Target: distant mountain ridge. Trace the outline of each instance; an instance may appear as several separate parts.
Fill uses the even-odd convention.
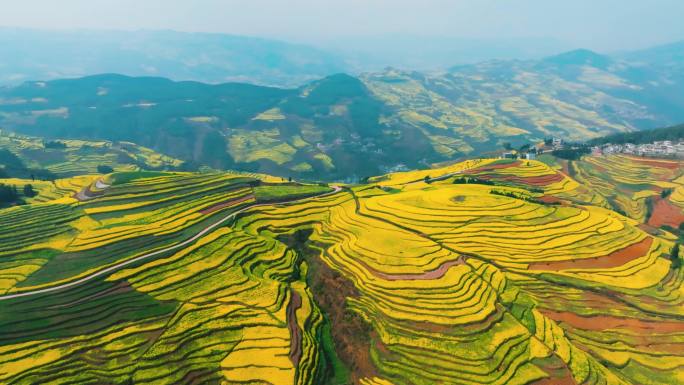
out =
[[[156,76],[213,83],[236,81],[279,86],[294,86],[347,69],[342,59],[332,54],[310,46],[260,38],[214,33],[190,33],[171,31],[48,31],[24,29],[0,28],[0,57],[4,58],[0,66],[0,83],[15,84],[29,80],[50,80],[58,78],[79,77],[111,72],[126,74],[132,76]]]
[[[217,168],[235,168],[253,171],[267,171],[278,175],[330,179],[358,178],[380,172],[400,163],[416,168],[424,158],[435,162],[443,157],[435,156],[429,141],[414,127],[391,127],[382,121],[382,116],[392,114],[391,110],[373,96],[362,81],[352,76],[341,74],[327,77],[297,89],[284,89],[237,83],[213,85],[194,82],[175,82],[162,78],[137,78],[110,74],[84,78],[41,82],[28,82],[18,87],[0,91],[0,125],[33,135],[57,138],[104,139],[118,141],[131,141],[198,165],[202,164]]]
[[[42,137],[130,141],[193,164],[321,180],[353,180],[393,170],[423,167],[428,164],[473,156],[502,148],[503,144],[521,145],[553,136],[575,141],[583,141],[607,135],[684,123],[684,75],[674,70],[676,63],[666,66],[649,66],[584,50],[577,50],[539,60],[493,61],[454,67],[442,73],[425,73],[392,69],[355,76],[340,74],[325,77],[296,88],[287,89],[240,83],[209,84],[150,77],[131,77],[113,74],[42,82],[28,82],[16,87],[0,89],[0,127]]]

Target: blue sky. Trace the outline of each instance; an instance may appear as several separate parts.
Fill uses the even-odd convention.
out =
[[[680,21],[684,12],[684,0],[404,0],[186,0],[22,0],[5,2],[0,13],[0,25],[50,29],[94,28],[113,29],[170,29],[183,31],[218,32],[265,37],[319,44],[329,40],[387,35],[428,36],[495,39],[540,37],[556,39],[574,46],[606,51],[640,48],[684,39],[684,24]]]

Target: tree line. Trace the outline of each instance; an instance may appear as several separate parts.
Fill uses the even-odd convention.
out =
[[[680,125],[654,129],[608,135],[603,137],[593,139],[587,142],[588,144],[593,146],[611,143],[612,144],[623,144],[627,143],[640,144],[652,143],[656,141],[678,141],[684,139],[684,124]]]
[[[14,153],[6,149],[0,149],[0,178],[9,178],[13,177],[25,179],[40,180],[55,180],[57,176],[47,169],[38,169],[26,167],[21,159]]]
[[[22,195],[20,195],[18,190],[16,186],[12,185],[4,184],[0,183],[0,206],[5,206],[15,204],[24,204],[22,197],[33,197],[37,195],[37,193],[31,184],[27,184],[23,186],[22,191]]]

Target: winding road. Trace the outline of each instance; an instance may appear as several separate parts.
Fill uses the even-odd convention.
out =
[[[335,194],[343,189],[339,186],[332,186],[334,190],[317,195],[287,201],[266,203],[257,204],[245,207],[229,214],[215,223],[206,227],[190,238],[180,243],[152,252],[113,265],[74,281],[51,287],[12,294],[9,294],[0,296],[0,301],[29,296],[48,293],[57,291],[77,286],[93,279],[116,271],[122,268],[140,261],[177,249],[181,248],[195,241],[235,216],[246,211],[257,207],[272,206],[275,204],[295,203],[311,199],[324,197]]]

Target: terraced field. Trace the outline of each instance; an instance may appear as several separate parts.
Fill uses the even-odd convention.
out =
[[[141,168],[170,168],[180,166],[183,162],[168,156],[160,154],[148,148],[129,142],[66,140],[51,141],[64,147],[46,147],[43,139],[0,130],[0,148],[7,149],[16,155],[22,160],[26,167],[46,169],[58,176],[63,177],[77,176],[83,174],[96,173],[99,165],[109,166],[118,171],[132,171]]]
[[[391,174],[370,179],[367,184],[340,188],[282,183],[239,174],[117,173],[95,180],[72,196],[0,211],[3,226],[0,241],[0,383],[134,384],[348,384],[378,385],[427,384],[677,384],[684,382],[684,297],[681,255],[674,255],[674,232],[646,232],[638,220],[617,213],[596,185],[584,185],[568,173],[540,162],[484,159],[462,162],[440,169]],[[666,200],[680,205],[684,192],[676,186]],[[659,176],[671,184],[682,183],[677,173]]]
[[[657,227],[668,225],[676,228],[684,219],[683,206],[679,197],[684,188],[681,177],[684,173],[684,162],[669,160],[646,159],[626,156],[615,155],[600,157],[586,157],[576,165],[577,180],[595,190],[607,199],[613,207],[631,217]],[[677,191],[674,195],[670,193]]]

